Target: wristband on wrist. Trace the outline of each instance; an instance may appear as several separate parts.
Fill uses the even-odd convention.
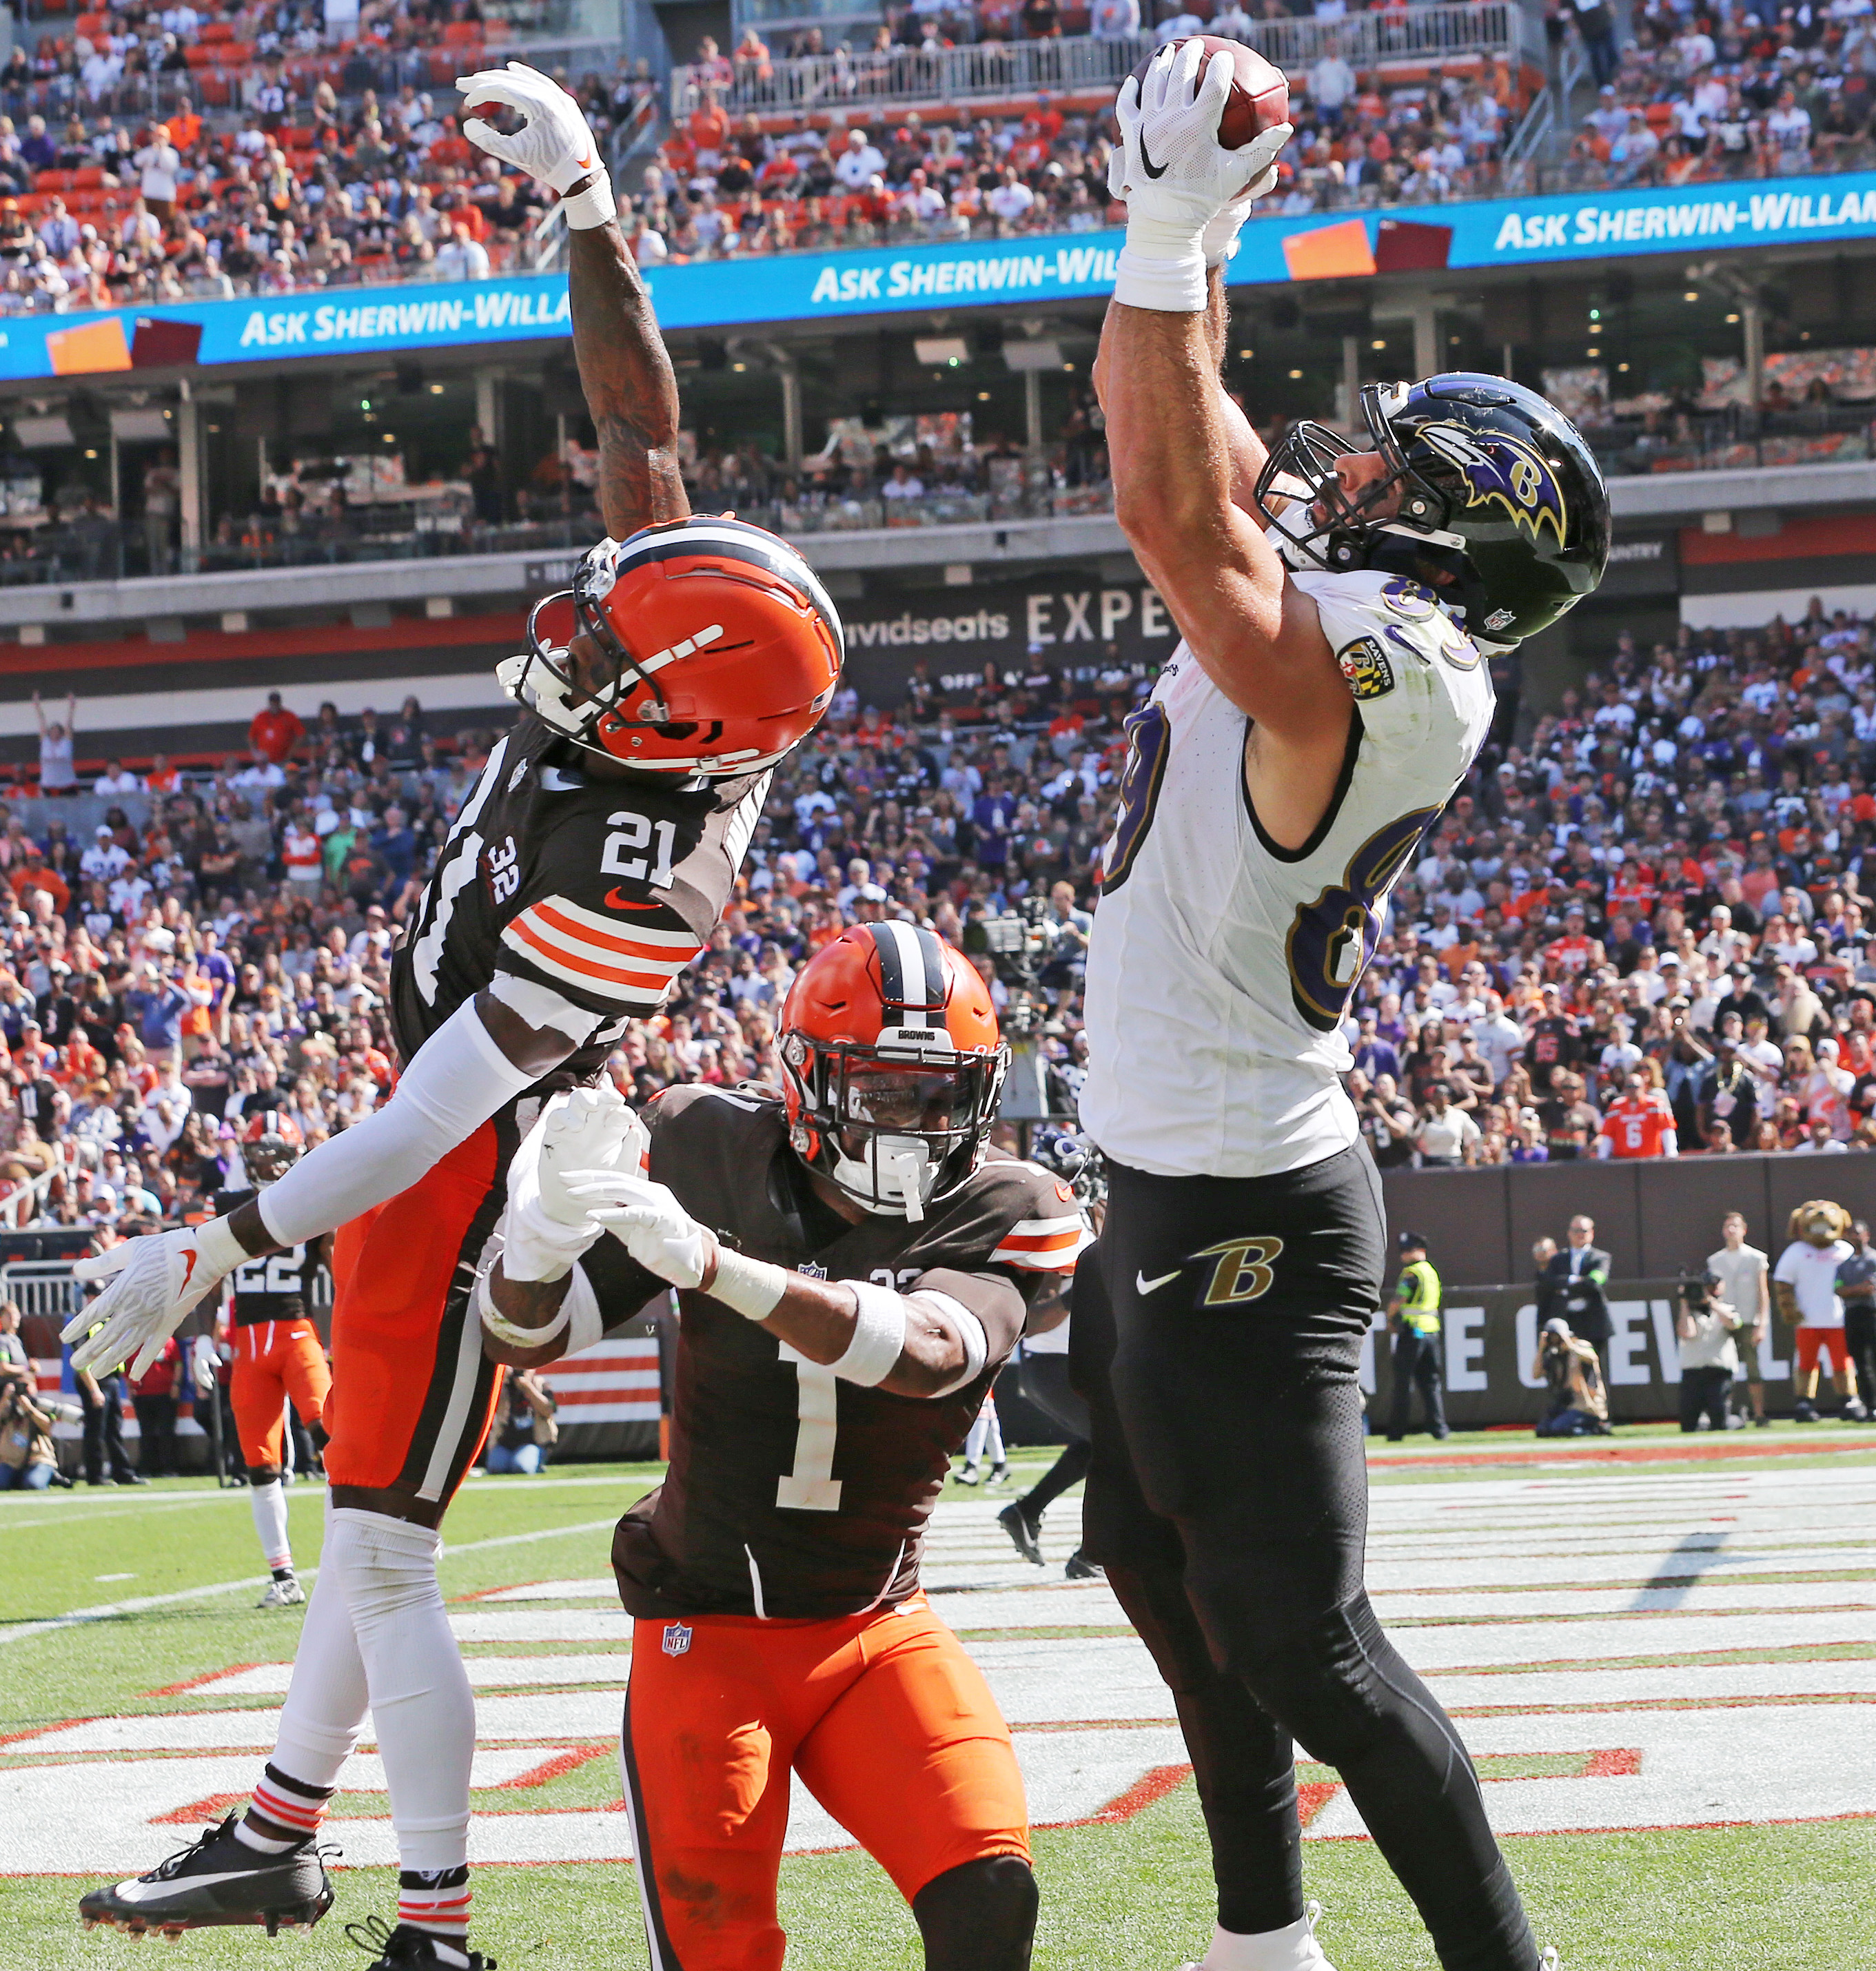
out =
[[[744,1317],[756,1322],[765,1319],[781,1302],[790,1275],[783,1268],[734,1252],[718,1243],[716,1252],[716,1270],[708,1294]]]
[[[1182,250],[1171,256],[1142,252],[1134,244],[1130,228],[1129,243],[1119,254],[1114,298],[1123,305],[1161,312],[1200,313],[1208,305],[1206,256],[1196,236]]]
[[[202,1269],[217,1279],[246,1262],[250,1256],[232,1230],[230,1218],[225,1216],[209,1220],[197,1230],[195,1243]]]
[[[596,169],[584,190],[562,198],[560,209],[569,230],[589,230],[601,226],[617,217],[617,206],[609,174],[603,166]]]
[[[854,1334],[844,1354],[831,1365],[835,1375],[864,1386],[877,1386],[895,1368],[904,1350],[907,1326],[906,1302],[897,1292],[874,1282],[850,1280],[843,1282],[856,1296],[858,1317]]]
[[[572,1295],[564,1298],[554,1319],[543,1328],[526,1329],[507,1320],[494,1305],[490,1285],[491,1266],[477,1274],[475,1292],[476,1307],[483,1326],[493,1337],[512,1347],[535,1348],[555,1339],[569,1324],[572,1315]]]

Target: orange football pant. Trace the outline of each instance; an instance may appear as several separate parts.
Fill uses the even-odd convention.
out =
[[[705,1616],[637,1621],[621,1754],[653,1965],[660,1971],[780,1971],[787,1945],[776,1904],[778,1869],[787,1823],[792,1768],[818,1800],[885,1869],[907,1902],[942,1874],[975,1859],[1029,1855],[1026,1800],[1009,1733],[981,1673],[920,1595],[893,1609],[822,1621]]]
[[[1809,1376],[1820,1367],[1820,1356],[1832,1374],[1841,1374],[1851,1365],[1843,1328],[1801,1324],[1796,1330],[1796,1376],[1801,1379]]]
[[[303,1422],[310,1425],[321,1422],[332,1384],[325,1354],[313,1322],[304,1318],[257,1322],[233,1329],[230,1396],[243,1458],[249,1466],[278,1468],[284,1453],[285,1403],[290,1396]]]
[[[481,1354],[480,1320],[470,1302],[475,1266],[501,1209],[505,1172],[498,1166],[496,1129],[485,1123],[406,1190],[338,1229],[334,1236],[332,1344],[337,1383],[326,1425],[331,1438],[324,1460],[331,1484],[376,1490],[402,1484],[447,1503],[479,1449],[493,1412],[500,1375]]]

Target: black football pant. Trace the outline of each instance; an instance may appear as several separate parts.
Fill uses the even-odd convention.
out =
[[[1301,1914],[1290,1739],[1337,1770],[1373,1837],[1419,1910],[1445,1971],[1535,1971],[1538,1955],[1516,1890],[1487,1822],[1477,1775],[1451,1722],[1381,1631],[1362,1585],[1367,1497],[1357,1364],[1379,1302],[1385,1243],[1379,1179],[1363,1145],[1301,1170],[1265,1179],[1161,1178],[1113,1165],[1096,1287],[1077,1286],[1071,1358],[1096,1425],[1083,1550],[1102,1565],[1175,1692],[1213,1843],[1223,1927],[1234,1930],[1280,1928]]]
[[[1396,1337],[1392,1359],[1391,1411],[1387,1434],[1389,1441],[1399,1442],[1409,1430],[1412,1393],[1416,1386],[1421,1392],[1427,1429],[1437,1438],[1448,1434],[1444,1411],[1439,1339],[1435,1335],[1423,1335],[1405,1324]]]
[[[83,1455],[86,1479],[93,1484],[103,1483],[107,1461],[110,1478],[121,1482],[127,1480],[132,1471],[122,1433],[122,1403],[125,1387],[120,1374],[94,1378],[100,1399],[94,1403],[83,1380],[78,1384],[83,1417]]]
[[[1069,1357],[1066,1354],[1031,1354],[1025,1352],[1019,1364],[1020,1393],[1063,1432],[1067,1443],[1054,1464],[1020,1501],[1024,1516],[1035,1525],[1054,1500],[1086,1476],[1090,1457],[1087,1406],[1071,1385]]]

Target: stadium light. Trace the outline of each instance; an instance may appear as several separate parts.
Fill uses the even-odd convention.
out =
[[[970,361],[969,346],[963,337],[946,337],[914,338],[915,356],[920,366],[936,367],[958,367]]]
[[[1064,362],[1060,343],[1052,338],[1005,342],[1002,352],[1007,367],[1011,372],[1021,373],[1059,370]]]

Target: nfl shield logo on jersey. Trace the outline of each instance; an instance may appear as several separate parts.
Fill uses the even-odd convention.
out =
[[[667,1656],[676,1657],[688,1653],[692,1638],[692,1628],[682,1623],[673,1621],[666,1625],[663,1637],[663,1650]]]
[[[814,1262],[803,1262],[799,1263],[796,1269],[799,1274],[811,1278],[825,1279],[829,1277],[826,1266]]]

